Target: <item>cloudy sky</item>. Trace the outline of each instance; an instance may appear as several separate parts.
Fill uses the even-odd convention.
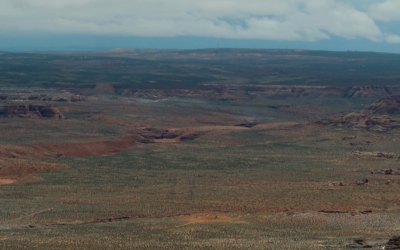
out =
[[[400,0],[228,0],[0,0],[0,50],[49,49],[91,49],[117,47],[158,48],[246,47],[326,49],[327,50],[362,50],[400,52]]]

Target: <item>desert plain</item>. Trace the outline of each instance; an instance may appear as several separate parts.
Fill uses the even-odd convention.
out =
[[[108,51],[86,52],[70,52],[0,53],[0,249],[347,249],[352,248],[399,249],[400,223],[400,55],[383,53],[288,50],[259,50],[217,49],[182,51],[176,50],[136,50],[117,49]]]

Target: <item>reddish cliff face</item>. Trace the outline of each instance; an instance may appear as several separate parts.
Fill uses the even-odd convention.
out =
[[[39,105],[7,105],[0,109],[0,115],[10,117],[18,116],[19,117],[31,117],[48,118],[61,119],[65,118],[61,113],[58,108],[49,106]]]

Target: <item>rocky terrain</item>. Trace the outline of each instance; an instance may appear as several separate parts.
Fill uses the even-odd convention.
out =
[[[321,125],[327,125],[339,127],[344,127],[357,129],[361,129],[378,132],[386,132],[400,127],[400,120],[389,116],[386,114],[392,114],[400,111],[400,96],[388,96],[381,98],[370,105],[368,109],[362,111],[352,112],[345,115],[341,115],[328,119],[324,119],[316,121],[315,123]]]
[[[134,98],[157,99],[161,99],[175,97],[190,97],[211,99],[220,100],[233,100],[244,93],[242,90],[238,92],[229,90],[225,88],[212,88],[208,89],[157,89],[135,90],[129,90],[127,89],[119,91],[122,96],[130,96]]]
[[[224,87],[205,86],[200,89],[147,89],[143,90],[133,89],[120,89],[114,90],[112,85],[101,84],[103,85],[96,85],[95,90],[102,90],[102,92],[117,93],[123,96],[131,96],[136,98],[159,99],[174,97],[195,97],[220,100],[233,100],[239,97],[246,96],[263,96],[286,97],[344,97],[349,98],[372,97],[383,97],[389,95],[400,95],[400,87],[396,86],[355,86],[351,87],[337,86],[327,86],[287,85],[254,85],[250,86],[242,85],[240,86],[228,85]]]
[[[369,110],[388,113],[390,114],[399,110],[396,106],[400,98],[395,96],[400,94],[400,87],[396,86],[355,86],[351,87],[337,86],[318,86],[296,85],[253,85],[249,86],[245,85],[227,85],[223,87],[210,85],[188,89],[182,88],[160,89],[133,89],[119,88],[107,83],[96,84],[93,89],[70,89],[63,94],[55,93],[44,93],[48,90],[43,89],[43,93],[21,92],[0,92],[0,101],[35,101],[58,102],[80,102],[89,99],[86,95],[95,93],[100,94],[105,94],[118,95],[126,97],[150,99],[161,99],[177,97],[190,97],[225,101],[252,96],[293,97],[344,97],[349,98],[372,97],[382,97]],[[387,107],[382,109],[381,105]]]
[[[40,105],[4,105],[0,110],[0,116],[11,117],[19,117],[24,118],[29,117],[48,118],[61,119],[65,118],[61,113],[58,108],[50,106]]]
[[[374,113],[385,114],[391,114],[400,112],[400,96],[387,96],[382,98],[381,98],[372,104],[371,105],[368,109],[370,111]]]
[[[400,249],[400,237],[398,236],[394,236],[389,239],[390,240],[384,241],[371,241],[363,239],[355,239],[353,242],[346,245],[346,248],[354,249],[371,248],[385,249],[388,250]]]
[[[252,249],[288,249],[399,248],[398,234],[399,229],[400,151],[398,144],[400,140],[400,97],[399,56],[382,54],[279,51],[250,53],[213,51],[206,52],[153,52],[135,57],[136,52],[123,51],[119,54],[82,53],[15,53],[0,57],[0,129],[2,137],[0,145],[1,224],[0,249],[102,249],[106,238],[108,248],[131,249],[233,249],[245,246]]]
[[[72,95],[68,94],[62,95],[55,95],[39,93],[0,93],[0,101],[46,101],[51,102],[49,101],[56,102],[78,102],[83,101],[86,99],[82,96],[78,95]]]
[[[386,132],[394,129],[398,129],[400,126],[400,120],[392,118],[386,115],[378,116],[375,115],[369,111],[361,111],[359,112],[352,112],[348,114],[340,116],[336,116],[332,118],[328,119],[319,120],[315,122],[315,124],[349,128],[360,129],[377,132]]]

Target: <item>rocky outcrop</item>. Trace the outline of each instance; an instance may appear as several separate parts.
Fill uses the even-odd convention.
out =
[[[346,96],[350,88],[346,87],[341,87],[319,86],[299,86],[277,85],[272,85],[268,86],[264,86],[248,87],[245,92],[249,95],[257,96],[258,95],[270,96],[291,97],[341,97]]]
[[[380,169],[382,170],[378,170],[376,173],[376,174],[385,175],[400,175],[400,171],[399,170],[387,169]]]
[[[365,210],[357,211],[359,210],[351,211],[335,210],[320,210],[317,212],[324,214],[350,214],[354,216],[355,215],[364,215],[372,213],[372,210]]]
[[[233,100],[237,98],[237,94],[224,88],[216,88],[214,89],[147,89],[143,90],[133,91],[124,90],[122,93],[125,95],[131,93],[133,97],[137,98],[154,99],[161,99],[175,97],[196,97],[209,99],[226,101],[227,100]]]
[[[400,86],[380,86],[372,85],[370,86],[355,86],[350,89],[345,96],[346,97],[380,97],[390,95],[396,95],[400,94]]]
[[[163,141],[175,141],[175,140],[179,141],[181,136],[183,135],[183,132],[181,131],[165,130],[153,128],[147,128],[143,129],[139,129],[135,131],[136,136],[138,137],[136,140],[142,143],[151,143]]]
[[[342,137],[343,142],[344,141],[351,140],[358,138],[355,136],[346,136]]]
[[[346,248],[356,249],[367,248],[385,249],[388,250],[400,249],[400,236],[394,236],[387,241],[377,240],[356,239],[352,242],[346,245]]]
[[[78,95],[56,95],[36,94],[29,94],[23,93],[21,94],[0,94],[0,100],[7,101],[42,101],[63,102],[78,102],[85,101],[85,97]]]
[[[400,249],[400,236],[395,236],[391,238],[384,247],[383,249]]]
[[[372,142],[370,141],[359,141],[357,142],[353,142],[349,143],[349,145],[354,146],[361,146],[359,145],[368,146],[372,144]]]
[[[380,97],[390,95],[400,95],[400,86],[364,86],[344,87],[340,86],[336,87],[328,86],[295,86],[275,85],[266,86],[248,87],[247,94],[252,95],[280,96],[285,97],[348,97],[352,98],[363,97]]]
[[[352,151],[351,153],[352,155],[363,156],[372,156],[376,157],[383,158],[391,159],[396,157],[396,154],[392,153],[384,152],[368,152],[356,151]]]
[[[269,86],[253,88],[247,92],[252,95],[272,95],[277,96],[298,97],[302,97],[311,96],[316,97],[320,96],[326,97],[330,96],[335,97],[348,97],[352,98],[363,97],[380,97],[390,95],[400,95],[400,86],[375,86],[373,85],[369,86],[353,86],[355,87],[331,86]]]
[[[217,100],[234,100],[241,98],[256,96],[294,97],[345,97],[349,98],[366,97],[379,97],[400,95],[400,86],[355,86],[351,87],[343,86],[321,86],[299,85],[239,85],[231,86],[227,85],[223,87],[211,84],[197,88],[157,89],[133,89],[117,88],[108,83],[100,83],[95,85],[91,92],[102,93],[118,94],[122,96],[130,96],[136,98],[155,99],[161,99],[175,97],[196,97]],[[19,100],[48,101],[65,102],[69,101],[73,102],[86,100],[82,96],[76,95],[71,95],[71,93],[82,93],[79,91],[70,90],[71,92],[64,92],[51,94],[35,93],[0,93],[0,100],[8,100],[6,101]],[[285,108],[285,106],[275,105],[267,106],[274,109]]]
[[[377,241],[378,242],[363,240],[365,239],[355,239],[353,242],[346,245],[346,248],[356,249],[367,248],[377,248],[383,245],[385,243],[381,242]],[[385,247],[384,249],[386,249]]]
[[[24,117],[29,115],[30,114],[28,105],[14,105],[10,106],[3,106],[2,110],[0,110],[0,114],[4,116],[11,117],[15,116]]]
[[[380,116],[376,116],[369,111],[362,111],[360,112],[353,112],[346,115],[341,116],[337,116],[330,119],[325,119],[314,122],[316,124],[350,128],[359,129],[363,129],[376,132],[386,132],[400,127],[400,120],[392,118],[386,115]]]
[[[81,102],[86,100],[85,98],[79,95],[71,95],[70,97],[70,101],[73,102]]]
[[[222,87],[209,85],[207,88],[197,89],[135,89],[120,89],[116,92],[124,96],[132,96],[137,98],[156,99],[160,99],[174,97],[196,97],[220,100],[233,100],[243,96],[264,96],[287,97],[345,97],[349,98],[368,97],[381,97],[389,95],[400,95],[400,86],[356,86],[352,87],[342,86],[319,86],[297,85],[254,85],[230,86]],[[270,108],[282,108],[279,106],[270,106]],[[106,87],[105,85],[101,89]]]
[[[31,117],[48,118],[61,119],[65,118],[61,113],[58,108],[49,106],[39,105],[7,105],[2,107],[2,109],[0,109],[0,115],[8,117]]]
[[[391,114],[400,112],[400,96],[386,96],[388,97],[381,98],[377,101],[372,104],[371,105],[368,109],[369,110],[374,113],[387,114]]]
[[[29,107],[34,113],[39,114],[40,112],[41,117],[50,118],[61,119],[65,118],[61,113],[58,108],[54,107],[45,106],[37,105],[30,105]]]
[[[95,89],[95,91],[105,93],[115,93],[115,89],[112,84],[102,83],[98,83],[100,84],[96,84]]]
[[[258,123],[254,123],[248,122],[250,123],[243,123],[237,124],[234,126],[242,127],[251,128],[257,125],[258,125]]]
[[[143,143],[167,142],[175,142],[184,141],[195,140],[206,134],[205,132],[201,131],[188,131],[177,129],[166,130],[162,129],[152,128],[145,128],[141,129],[137,129],[132,132],[131,139],[138,142]]]

